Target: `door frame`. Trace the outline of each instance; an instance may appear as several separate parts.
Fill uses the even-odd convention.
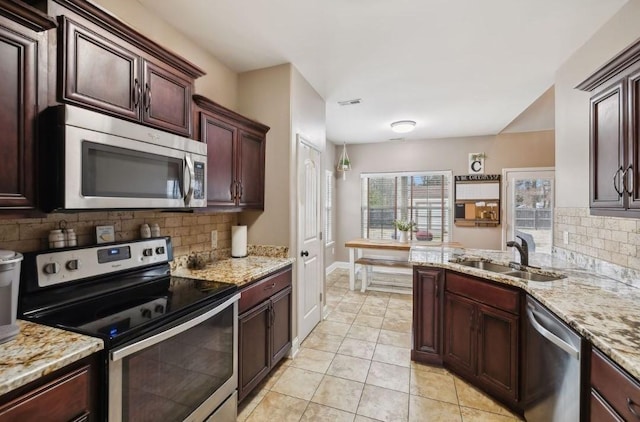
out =
[[[296,200],[295,204],[296,238],[295,256],[297,269],[296,274],[297,282],[295,298],[296,306],[297,310],[296,314],[296,337],[297,347],[303,340],[300,335],[300,331],[302,324],[302,320],[304,316],[302,290],[300,287],[303,282],[304,263],[300,254],[302,246],[304,242],[303,235],[304,231],[300,227],[301,222],[300,213],[301,190],[300,159],[300,146],[304,145],[314,150],[318,153],[318,165],[319,169],[318,186],[318,228],[319,230],[318,235],[321,243],[318,249],[318,259],[320,263],[318,273],[318,291],[321,292],[322,298],[319,302],[318,306],[320,311],[319,322],[323,321],[324,311],[324,304],[326,301],[325,289],[324,250],[323,234],[322,232],[324,225],[324,216],[322,210],[322,202],[325,188],[323,174],[323,151],[305,136],[297,132],[296,137],[296,152],[295,157],[296,173]]]
[[[502,168],[502,175],[501,194],[503,199],[501,202],[501,211],[504,218],[504,224],[502,224],[501,237],[501,248],[504,252],[506,249],[506,242],[513,239],[507,239],[509,223],[508,219],[509,193],[508,178],[510,173],[526,173],[550,171],[554,172],[553,196],[553,205],[552,210],[554,218],[553,223],[551,228],[552,232],[552,244],[553,242],[553,236],[555,220],[555,194],[556,190],[555,177],[555,167],[524,167],[520,168]]]

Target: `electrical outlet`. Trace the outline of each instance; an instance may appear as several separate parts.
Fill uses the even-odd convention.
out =
[[[563,241],[564,245],[568,245],[569,243],[569,232],[567,231],[563,231]]]
[[[217,230],[212,230],[211,233],[211,248],[213,249],[217,249],[218,241],[218,237]]]

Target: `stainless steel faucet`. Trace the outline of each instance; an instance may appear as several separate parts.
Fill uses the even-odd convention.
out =
[[[515,247],[518,251],[520,255],[520,264],[524,266],[528,266],[528,244],[524,238],[518,235],[515,236],[521,240],[521,244],[515,241],[509,241],[505,244],[509,247]]]

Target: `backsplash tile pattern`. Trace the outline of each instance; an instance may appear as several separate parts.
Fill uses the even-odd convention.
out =
[[[569,260],[583,265],[589,269],[604,268],[609,275],[618,279],[624,278],[632,280],[640,274],[640,219],[635,219],[595,216],[589,215],[589,208],[564,208],[555,208],[554,239],[553,243],[558,252]],[[563,239],[563,231],[569,232],[569,242],[565,245]],[[640,283],[640,279],[636,283]]]
[[[61,222],[65,221],[67,227],[75,229],[79,246],[95,244],[95,225],[114,225],[116,240],[131,240],[140,238],[139,228],[141,224],[158,224],[162,236],[171,236],[176,256],[186,255],[192,252],[211,250],[211,230],[218,230],[218,249],[231,248],[231,226],[237,225],[237,213],[190,213],[143,211],[108,211],[106,212],[88,212],[68,214],[62,213],[48,214],[46,218],[24,219],[0,219],[0,249],[28,252],[47,249],[48,245],[48,231],[59,227]]]

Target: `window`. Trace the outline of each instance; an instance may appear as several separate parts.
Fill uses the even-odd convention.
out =
[[[416,231],[410,234],[410,239],[416,239],[418,235],[422,241],[428,239],[447,242],[451,240],[451,219],[452,175],[450,171],[444,172],[434,172],[362,174],[361,225],[361,234],[363,238],[374,239],[398,239],[398,234],[393,224],[394,220],[408,220],[416,223]]]
[[[325,245],[329,245],[334,242],[333,229],[333,203],[334,187],[335,181],[333,172],[329,170],[326,170],[325,175],[325,221],[324,219],[325,225],[324,229],[325,241]]]

